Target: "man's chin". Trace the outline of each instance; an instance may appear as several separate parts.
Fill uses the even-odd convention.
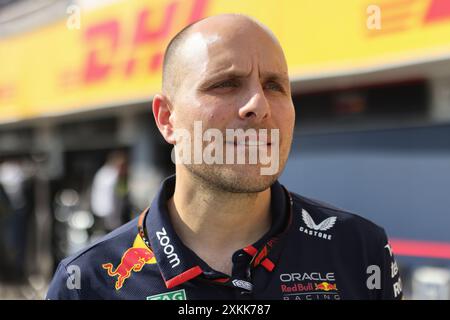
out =
[[[207,183],[217,188],[227,192],[236,193],[254,193],[261,192],[269,188],[277,180],[279,173],[271,175],[265,175],[261,174],[261,166],[255,165],[221,165],[219,166],[198,168],[190,167],[189,170]]]
[[[278,171],[274,172],[270,172],[270,174],[265,174],[264,168],[269,169],[261,165],[251,165],[247,164],[243,165],[236,164],[234,165],[225,165],[223,168],[226,173],[241,178],[246,178],[250,179],[263,180],[267,179],[271,177],[278,177]]]

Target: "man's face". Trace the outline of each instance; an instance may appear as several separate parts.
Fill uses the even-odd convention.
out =
[[[265,190],[277,179],[284,167],[290,150],[295,120],[295,112],[291,96],[286,62],[281,48],[267,33],[260,28],[245,22],[239,29],[233,28],[227,32],[222,29],[209,28],[220,32],[193,31],[186,42],[182,51],[185,69],[175,96],[172,100],[173,110],[172,118],[174,129],[184,128],[188,130],[194,139],[194,121],[201,121],[203,131],[213,128],[220,130],[223,135],[223,147],[225,159],[227,147],[235,148],[233,153],[246,152],[246,164],[205,164],[184,164],[192,173],[218,188],[231,192],[259,192]],[[261,145],[274,160],[274,153],[278,152],[279,163],[272,175],[261,175],[261,168],[269,165],[249,164],[250,146],[237,146],[235,141],[226,141],[226,129],[256,129],[257,134],[262,129],[267,129],[268,144]],[[274,129],[279,129],[279,141],[270,141]],[[196,151],[191,143],[192,157]],[[204,149],[211,142],[203,142]]]

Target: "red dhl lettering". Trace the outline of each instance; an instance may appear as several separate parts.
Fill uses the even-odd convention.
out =
[[[168,3],[161,12],[150,8],[146,8],[139,11],[136,16],[136,24],[132,36],[124,34],[125,29],[119,20],[115,19],[100,22],[88,27],[84,35],[84,39],[88,47],[88,51],[83,66],[83,80],[86,84],[106,80],[114,70],[125,76],[132,76],[136,70],[139,63],[143,64],[148,73],[154,73],[160,70],[162,65],[163,51],[161,44],[168,40],[174,31],[175,18],[180,11],[179,6],[179,1],[173,1]],[[189,24],[205,16],[207,4],[211,0],[192,0],[191,12],[186,15],[186,24]],[[137,55],[137,49],[157,43],[157,49],[143,57]],[[149,23],[153,17],[158,14],[162,14],[163,17],[159,26],[150,28]],[[123,52],[123,47],[130,52],[128,59],[118,61],[119,54]],[[126,43],[126,39],[132,39],[131,43]]]
[[[426,14],[424,19],[424,23],[427,24],[437,22],[439,22],[446,19],[450,19],[450,1],[446,0],[432,0],[429,6]]]

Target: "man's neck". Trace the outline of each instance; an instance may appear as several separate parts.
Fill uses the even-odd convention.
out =
[[[271,225],[270,202],[271,193],[270,188],[258,193],[232,193],[220,190],[187,175],[177,174],[174,196],[168,200],[168,205],[170,217],[175,230],[183,243],[213,267],[212,262],[216,261],[220,265],[226,261],[219,262],[219,257],[224,257],[230,261],[232,253],[259,240],[269,229]],[[225,267],[222,271],[231,271]]]

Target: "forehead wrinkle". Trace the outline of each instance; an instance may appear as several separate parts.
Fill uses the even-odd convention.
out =
[[[211,53],[211,57],[216,58],[208,63],[207,72],[214,74],[224,74],[229,72],[237,74],[250,75],[254,70],[258,70],[258,75],[260,78],[264,77],[275,76],[278,78],[288,78],[288,74],[283,54],[276,47],[274,52],[261,52],[261,48],[254,47],[255,52],[244,51],[247,52],[237,57],[236,51],[229,55],[225,55],[225,58],[217,58],[217,55]]]
[[[213,74],[213,77],[220,77],[224,75],[230,75],[238,77],[246,77],[250,76],[253,71],[255,64],[258,71],[258,78],[278,78],[284,80],[288,80],[289,78],[288,74],[286,70],[278,70],[274,69],[270,70],[265,70],[261,71],[260,64],[256,63],[254,64],[249,64],[251,69],[247,72],[244,68],[241,68],[235,64],[230,64],[232,65],[226,68],[222,67],[218,67],[211,70],[207,70],[207,72]]]
[[[213,69],[210,70],[209,71],[207,67],[205,74],[203,78],[217,78],[229,75],[230,76],[241,77],[245,77],[251,74],[252,70],[251,68],[247,73],[246,69],[239,66],[235,63],[230,63],[226,62],[221,65],[218,66]]]
[[[204,76],[203,79],[210,80],[218,79],[223,78],[245,78],[250,76],[254,68],[248,72],[243,71],[243,70],[238,68],[234,66],[224,69],[216,69],[209,73]],[[264,81],[271,80],[275,80],[285,82],[289,82],[289,77],[287,72],[272,71],[261,71],[258,67],[258,78]]]

